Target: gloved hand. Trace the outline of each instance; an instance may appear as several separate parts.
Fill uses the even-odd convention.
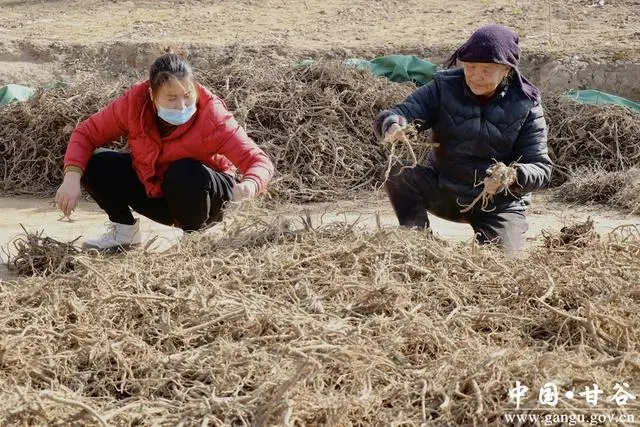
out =
[[[395,114],[391,114],[385,118],[381,125],[382,139],[385,140],[399,130],[405,128],[408,124],[407,120],[403,116]]]
[[[516,180],[517,175],[514,168],[508,168],[501,164],[492,166],[486,170],[487,177],[484,180],[484,188],[487,194],[492,195],[500,192],[511,186]],[[495,171],[496,166],[500,166],[504,168],[499,171]],[[494,176],[494,170],[496,173]]]
[[[395,140],[398,136],[397,135],[398,132],[402,133],[404,128],[399,125],[400,124],[393,123],[387,130],[384,136],[384,141],[391,141]]]

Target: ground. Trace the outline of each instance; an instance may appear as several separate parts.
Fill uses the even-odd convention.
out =
[[[440,62],[479,25],[494,22],[510,25],[520,33],[525,60],[578,62],[571,72],[559,70],[554,62],[537,80],[545,87],[561,85],[597,83],[611,90],[636,86],[632,83],[607,85],[601,80],[619,80],[617,68],[605,67],[603,62],[619,63],[625,73],[637,75],[637,68],[626,70],[629,62],[637,64],[640,54],[640,2],[636,0],[607,0],[602,8],[589,0],[554,1],[492,0],[468,0],[444,4],[437,0],[378,1],[374,0],[335,0],[193,1],[120,1],[102,0],[74,1],[26,1],[0,0],[0,83],[46,84],[56,79],[68,78],[78,72],[95,72],[107,68],[120,72],[125,64],[143,71],[162,46],[171,45],[204,55],[231,46],[256,46],[267,54],[292,56],[313,55],[369,56],[376,54],[406,51],[425,54]],[[580,71],[587,63],[595,68],[584,73]],[[537,74],[536,64],[524,67]]]
[[[445,244],[416,231],[399,230],[392,209],[382,192],[370,192],[355,199],[312,204],[236,207],[210,233],[223,235],[221,239],[183,238],[180,231],[141,219],[145,249],[118,256],[75,255],[50,276],[13,279],[0,263],[0,425],[184,425],[503,425],[505,411],[514,411],[506,390],[521,381],[532,390],[525,403],[536,413],[548,413],[533,388],[554,380],[563,391],[580,391],[596,383],[610,391],[618,381],[637,393],[640,368],[639,278],[640,228],[625,228],[612,239],[573,248],[542,248],[545,231],[556,234],[566,224],[593,218],[596,231],[604,235],[624,225],[640,225],[640,217],[598,207],[560,204],[547,192],[536,193],[528,218],[530,227],[524,260],[471,246],[471,228],[432,217],[433,231]],[[496,21],[517,29],[523,49],[522,71],[546,92],[580,88],[602,89],[640,101],[640,0],[470,0],[451,2],[436,0],[186,0],[175,1],[57,0],[0,0],[0,84],[17,83],[38,86],[99,75],[103,80],[142,75],[163,46],[172,45],[188,51],[196,68],[207,68],[215,55],[233,58],[239,50],[289,64],[303,57],[365,58],[392,53],[413,53],[440,63],[480,25]],[[61,218],[50,198],[0,197],[0,246],[4,247],[25,229],[66,241],[100,232],[107,218],[94,203],[84,199],[70,221]],[[301,217],[332,226],[301,233],[285,233],[277,217],[289,218],[302,228]],[[557,408],[569,414],[594,414],[595,409],[574,400]],[[623,411],[640,419],[640,406],[636,401]],[[620,414],[610,401],[595,414]],[[365,233],[342,226],[341,222],[381,232]]]
[[[65,241],[102,232],[106,218],[98,206],[90,201],[81,202],[71,221],[63,218],[54,208],[51,200],[19,197],[21,198],[0,198],[2,213],[0,221],[0,242],[3,246],[22,233],[21,224],[29,231],[42,232],[46,235],[61,241]],[[397,227],[397,221],[389,202],[380,194],[372,194],[361,200],[341,201],[308,205],[284,205],[270,209],[253,209],[256,215],[266,221],[271,221],[278,216],[297,219],[309,212],[314,224],[327,223],[332,221],[354,223],[361,227],[372,230],[376,228],[378,220],[383,227]],[[584,221],[590,217],[596,221],[594,225],[598,233],[605,235],[620,226],[632,224],[640,225],[640,216],[632,216],[616,211],[595,206],[569,206],[550,200],[550,194],[542,194],[537,195],[528,218],[530,228],[527,234],[527,250],[542,246],[544,242],[543,232],[556,232],[565,225]],[[155,223],[143,217],[141,223],[144,243],[154,240],[150,249],[163,250],[178,242],[182,235],[180,230]],[[450,222],[431,216],[431,224],[435,235],[452,242],[470,243],[472,236],[471,228],[467,225]],[[12,277],[4,265],[0,264],[0,279]],[[220,233],[224,226],[220,225],[207,232],[211,234]]]
[[[23,1],[3,0],[1,33],[4,40],[13,41],[26,39],[62,43],[87,44],[119,41],[136,42],[191,43],[225,46],[234,43],[268,44],[285,43],[299,50],[337,48],[398,48],[404,46],[442,46],[459,44],[478,25],[493,22],[499,22],[518,28],[524,49],[552,53],[581,53],[587,55],[614,51],[636,53],[640,38],[640,3],[636,0],[607,0],[602,8],[588,0],[577,1],[469,0],[445,4],[437,0],[380,1],[376,0],[315,0],[129,1],[95,0],[81,1]]]
[[[621,90],[635,87],[640,55],[640,0],[605,1],[602,7],[591,1],[465,1],[444,3],[436,0],[377,1],[373,0],[340,1],[336,0],[194,1],[121,1],[105,0],[71,1],[67,0],[43,1],[0,0],[2,11],[0,21],[0,83],[46,84],[58,79],[101,72],[101,66],[117,72],[123,68],[144,69],[161,46],[172,45],[192,51],[214,52],[233,46],[256,46],[261,53],[295,56],[341,54],[341,55],[424,50],[440,60],[482,23],[499,22],[511,26],[519,32],[524,53],[557,61],[584,59],[592,67],[579,78]],[[50,200],[3,199],[0,244],[5,244],[21,230],[16,223],[43,229],[55,237],[69,239],[95,231],[105,219],[95,205],[83,204],[72,223],[60,222]],[[565,219],[581,215],[570,208],[548,203],[543,196],[533,212],[530,235],[534,240],[542,228],[557,229]],[[561,87],[571,83],[560,70],[550,71],[545,78],[544,67],[538,66],[541,83]],[[444,237],[468,239],[464,226],[444,223],[437,227]],[[637,223],[637,218],[607,219],[591,209],[603,231],[625,221]],[[380,196],[364,196],[376,199],[374,206],[381,211],[385,222],[391,224],[395,221],[387,203]],[[339,202],[335,206],[347,203],[350,210],[372,215],[371,203]],[[176,234],[165,228],[145,223],[146,231],[167,236]],[[625,62],[613,71],[598,68],[603,60]],[[290,207],[295,213],[305,207]]]

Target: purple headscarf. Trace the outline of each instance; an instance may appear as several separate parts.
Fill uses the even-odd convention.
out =
[[[539,89],[526,79],[520,72],[518,68],[520,59],[521,49],[519,45],[519,37],[517,33],[510,29],[504,26],[496,24],[491,24],[480,28],[473,33],[467,42],[457,49],[450,58],[448,64],[448,68],[455,66],[458,60],[465,62],[482,62],[503,64],[511,67],[522,90],[527,97],[534,101],[540,101],[540,94]]]

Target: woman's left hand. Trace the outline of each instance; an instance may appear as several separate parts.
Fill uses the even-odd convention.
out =
[[[239,183],[234,185],[232,191],[233,202],[240,202],[251,199],[257,195],[258,190],[258,186],[254,181],[250,180],[244,180]]]
[[[505,190],[505,189],[510,187],[516,180],[516,172],[514,168],[512,173],[506,173],[506,183],[498,179],[492,179],[491,176],[493,172],[495,166],[492,166],[485,171],[488,176],[484,181],[484,189],[488,195],[492,195]]]

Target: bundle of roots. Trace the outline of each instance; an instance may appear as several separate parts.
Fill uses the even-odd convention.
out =
[[[9,271],[19,276],[24,276],[62,274],[73,271],[76,268],[75,255],[81,253],[75,244],[78,239],[68,242],[61,242],[45,235],[43,231],[36,233],[28,231],[23,227],[24,234],[14,239],[10,245],[12,247],[7,254]]]
[[[513,163],[508,166],[501,162],[496,162],[490,169],[488,175],[480,182],[483,188],[479,195],[467,206],[459,212],[464,213],[471,211],[474,206],[479,202],[481,203],[481,210],[487,212],[494,210],[488,207],[493,200],[493,197],[500,192],[508,192],[511,184],[515,183],[517,178],[516,163]]]
[[[576,223],[562,227],[559,234],[553,234],[543,231],[543,235],[545,240],[545,247],[549,248],[572,247],[585,247],[593,245],[599,241],[600,237],[599,235],[595,230],[593,219],[589,218],[583,223]]]

